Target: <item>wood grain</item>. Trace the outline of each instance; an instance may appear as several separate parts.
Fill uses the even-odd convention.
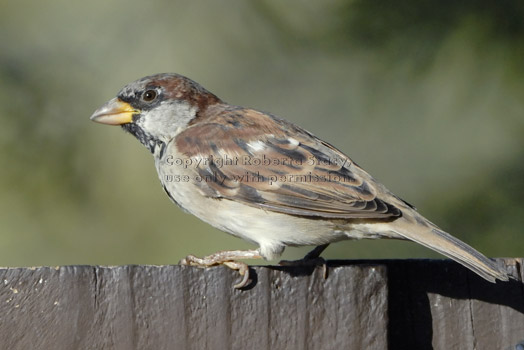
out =
[[[111,267],[77,266],[0,269],[0,349],[281,349],[513,349],[524,340],[524,290],[522,282],[522,259],[499,260],[517,279],[509,282],[493,284],[485,281],[454,262],[438,260],[330,261],[327,280],[323,276],[322,269],[310,267],[253,267],[254,282],[245,290],[236,290],[232,287],[238,277],[235,272],[223,267],[204,269],[181,266],[125,266]]]

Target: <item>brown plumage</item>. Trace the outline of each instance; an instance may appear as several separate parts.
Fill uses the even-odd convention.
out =
[[[177,149],[188,158],[198,157],[203,154],[217,160],[194,167],[195,175],[208,176],[215,175],[215,181],[205,181],[202,186],[207,186],[214,191],[213,197],[240,201],[248,205],[284,213],[305,216],[319,216],[329,218],[387,218],[400,216],[400,209],[377,198],[370,184],[371,180],[361,175],[366,173],[356,166],[349,158],[332,146],[291,124],[272,116],[253,110],[217,105],[209,108],[201,120],[176,136],[175,141]],[[225,154],[234,155],[235,164],[218,166],[217,161],[223,163],[222,159]],[[267,146],[261,149],[250,148],[252,143],[259,143]]]

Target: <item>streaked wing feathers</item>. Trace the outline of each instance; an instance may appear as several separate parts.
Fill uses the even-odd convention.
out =
[[[177,149],[189,158],[195,157],[210,160],[194,168],[195,176],[200,176],[198,184],[205,195],[213,197],[234,200],[265,209],[294,215],[333,218],[384,218],[401,216],[400,209],[376,197],[373,179],[337,149],[292,124],[258,111],[232,108],[221,113],[203,123],[198,123],[179,134],[175,140]]]

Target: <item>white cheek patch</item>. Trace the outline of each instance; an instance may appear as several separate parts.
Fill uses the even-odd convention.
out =
[[[178,101],[172,102],[163,101],[163,102],[152,110],[144,114],[139,123],[143,130],[152,136],[157,138],[165,142],[167,142],[173,138],[185,128],[191,120],[195,117],[197,108],[185,102]]]

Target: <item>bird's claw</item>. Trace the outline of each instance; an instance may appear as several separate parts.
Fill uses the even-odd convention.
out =
[[[246,264],[242,262],[234,261],[227,261],[222,264],[234,270],[237,270],[242,277],[243,277],[241,281],[233,286],[234,288],[239,289],[246,287],[248,284],[250,275],[249,274],[249,266]]]
[[[220,265],[224,265],[234,270],[238,271],[242,278],[240,282],[234,285],[234,288],[239,289],[246,287],[250,279],[249,266],[245,263],[238,261],[232,259],[237,258],[241,259],[252,258],[260,258],[258,251],[223,251],[201,258],[199,258],[193,255],[189,255],[180,261],[180,265],[194,266],[204,268]]]

